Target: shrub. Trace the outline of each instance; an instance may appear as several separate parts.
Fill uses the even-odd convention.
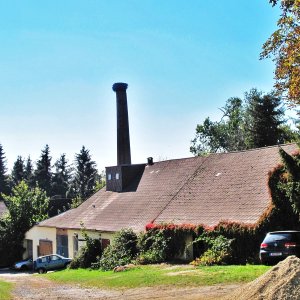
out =
[[[254,225],[232,222],[220,222],[211,232],[216,236],[221,235],[228,239],[232,239],[231,248],[231,255],[227,258],[227,262],[231,264],[242,264],[258,262],[258,258],[259,246],[263,238],[264,234],[261,235],[262,227],[258,227]]]
[[[165,261],[167,257],[168,244],[171,238],[170,237],[166,237],[163,230],[150,230],[140,234],[138,240],[138,246],[140,253],[136,261],[141,264],[158,263]]]
[[[102,253],[101,240],[99,239],[93,239],[88,236],[84,231],[83,235],[86,241],[86,245],[82,247],[79,251],[78,255],[72,260],[69,266],[70,269],[85,268],[89,268],[100,259]]]
[[[228,239],[221,235],[213,236],[205,232],[196,239],[193,243],[199,243],[199,242],[204,244],[204,249],[206,249],[203,254],[192,262],[193,265],[209,265],[222,264],[226,263],[231,254],[231,245],[234,239]]]
[[[137,245],[137,235],[130,229],[122,229],[121,231],[115,234],[114,239],[112,245],[110,245],[105,249],[101,258],[99,262],[99,267],[103,270],[111,270],[118,266],[122,266],[131,263],[136,257],[138,252]],[[96,264],[93,266],[95,267],[98,265]]]

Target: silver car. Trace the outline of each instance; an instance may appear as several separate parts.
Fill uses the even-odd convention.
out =
[[[37,258],[34,262],[34,270],[41,274],[45,273],[49,270],[55,270],[65,268],[72,260],[71,258],[67,258],[57,254],[53,254],[49,255],[43,256]]]
[[[33,268],[33,260],[32,258],[28,258],[28,259],[21,261],[15,263],[12,267],[12,269],[20,271],[25,271],[32,270]]]

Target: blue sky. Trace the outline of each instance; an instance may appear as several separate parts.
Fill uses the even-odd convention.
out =
[[[279,13],[278,9],[270,6],[267,0],[224,0],[212,1],[196,0],[184,1],[166,0],[162,1],[146,0],[60,0],[44,1],[0,0],[0,122],[1,130],[0,139],[10,168],[18,155],[29,156],[36,161],[45,145],[49,144],[53,162],[64,152],[71,163],[83,144],[89,149],[100,170],[107,166],[116,164],[116,120],[115,95],[111,88],[114,82],[125,82],[130,85],[127,91],[129,110],[132,162],[143,164],[148,156],[153,156],[154,160],[178,158],[192,156],[189,152],[190,141],[194,135],[196,125],[209,116],[214,120],[220,117],[220,109],[229,97],[236,96],[243,97],[244,92],[254,87],[269,93],[273,85],[273,62],[258,60],[262,44],[275,29]]]

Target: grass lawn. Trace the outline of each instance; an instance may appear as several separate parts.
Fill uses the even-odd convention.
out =
[[[213,285],[216,284],[245,283],[253,280],[267,271],[270,267],[259,265],[233,266],[194,267],[187,265],[181,266],[163,265],[155,265],[139,266],[123,272],[104,271],[80,269],[78,270],[66,270],[54,272],[43,275],[52,280],[58,281],[62,283],[73,283],[91,287],[108,288],[130,288],[147,287],[163,285],[176,285],[177,287]]]
[[[0,300],[7,300],[12,299],[11,295],[11,291],[13,286],[11,283],[5,282],[0,280]]]

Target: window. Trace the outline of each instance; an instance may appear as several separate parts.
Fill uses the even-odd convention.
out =
[[[44,263],[48,262],[49,256],[44,256],[46,257],[43,257],[39,259],[38,260],[39,263]]]
[[[107,180],[111,180],[111,174],[108,174],[107,178],[109,179]]]
[[[116,173],[116,180],[120,179],[119,178],[119,173]]]
[[[51,258],[52,261],[60,260],[60,257],[56,256],[57,255],[52,255]]]

